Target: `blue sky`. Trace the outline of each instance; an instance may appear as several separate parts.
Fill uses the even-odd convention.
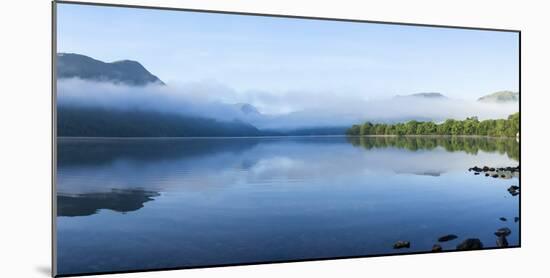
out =
[[[391,25],[217,14],[65,4],[58,4],[58,52],[80,53],[107,62],[125,59],[136,60],[168,84],[195,82],[215,82],[239,92],[261,91],[274,96],[298,92],[353,95],[367,100],[421,92],[440,92],[450,97],[471,100],[498,90],[518,90],[518,33]]]

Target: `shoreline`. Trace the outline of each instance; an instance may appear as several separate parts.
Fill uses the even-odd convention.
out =
[[[129,139],[127,140],[144,139],[250,139],[259,138],[257,139],[266,138],[307,138],[333,138],[348,137],[355,138],[370,137],[374,138],[391,137],[397,137],[442,138],[475,138],[498,139],[508,139],[513,140],[517,138],[513,137],[500,137],[477,135],[280,135],[276,136],[184,136],[186,137],[178,136],[156,136],[136,137],[130,136],[126,137],[86,136],[55,136],[54,139],[61,139],[65,140],[70,139],[113,139],[122,140]]]

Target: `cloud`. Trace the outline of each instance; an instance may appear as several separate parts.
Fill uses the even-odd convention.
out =
[[[249,122],[259,128],[272,129],[290,129],[302,127],[345,126],[365,121],[380,122],[395,122],[406,121],[411,119],[441,121],[448,118],[461,119],[475,115],[481,119],[504,118],[520,109],[518,103],[496,104],[478,102],[474,100],[436,99],[413,97],[398,97],[390,96],[384,99],[367,99],[370,94],[354,91],[298,91],[272,92],[257,90],[240,92],[214,81],[204,81],[166,86],[150,85],[143,87],[135,87],[111,83],[87,81],[79,79],[60,79],[58,83],[58,105],[97,106],[116,109],[139,109],[198,116],[230,121],[236,119]],[[239,110],[235,103],[248,103],[255,106],[262,114],[246,115]]]
[[[375,119],[377,118],[384,119],[398,119],[404,117],[416,117],[438,120],[449,119],[447,118],[462,119],[472,116],[476,116],[481,119],[504,118],[510,114],[518,111],[519,107],[517,103],[500,104],[484,103],[478,102],[474,100],[444,99],[426,99],[414,97],[409,97],[405,98],[397,98],[386,100],[369,101],[366,107],[364,117]]]
[[[275,114],[264,118],[251,119],[252,123],[258,127],[275,129],[279,128],[288,129],[304,126],[314,127],[327,126],[345,126],[366,121],[377,122],[402,122],[414,119],[424,121],[433,121],[438,122],[448,119],[464,119],[475,115],[480,119],[492,119],[505,118],[509,115],[518,111],[519,107],[518,103],[495,104],[491,103],[483,103],[472,100],[440,99],[426,99],[414,97],[406,97],[369,100],[359,95],[347,94],[307,94],[290,94],[275,96],[261,97],[259,104],[252,100],[251,104],[258,105],[261,112],[263,105],[280,105],[288,108],[294,112]]]
[[[228,88],[213,82],[191,83],[176,87],[168,86],[151,85],[139,87],[103,82],[89,81],[76,78],[57,80],[57,99],[58,105],[68,105],[89,106],[116,109],[132,109],[147,110],[188,115],[193,115],[219,119],[232,119],[237,117],[241,114],[236,107],[226,104],[230,99],[234,98],[235,92]]]

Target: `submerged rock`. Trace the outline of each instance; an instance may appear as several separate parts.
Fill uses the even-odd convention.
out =
[[[497,247],[508,247],[509,244],[506,238],[506,236],[499,236],[496,241]]]
[[[438,245],[439,244],[434,244],[432,248],[432,252],[441,252],[442,250],[442,246]]]
[[[483,248],[483,244],[482,243],[479,239],[475,238],[469,238],[471,239],[467,239],[458,245],[457,246],[457,250],[462,250],[460,251],[469,250],[479,250]]]
[[[445,242],[453,240],[459,237],[453,234],[450,234],[448,235],[443,236],[438,239],[439,242]]]
[[[500,217],[499,220],[503,221],[507,221],[507,218],[503,217]]]
[[[481,173],[477,172],[474,172],[474,175],[479,175]]]
[[[507,236],[511,234],[511,230],[509,228],[505,227],[503,228],[501,228],[497,230],[494,234],[499,237],[502,236]]]
[[[397,241],[393,246],[394,249],[409,248],[410,248],[410,242],[408,241]]]
[[[514,221],[515,223],[519,222],[520,218],[518,217],[514,217]]]

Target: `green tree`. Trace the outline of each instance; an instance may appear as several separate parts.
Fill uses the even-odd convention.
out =
[[[361,127],[358,125],[354,125],[346,131],[346,134],[352,136],[360,135],[360,133]]]
[[[479,124],[477,117],[472,117],[466,119],[463,124],[463,134],[466,135],[473,135],[477,134],[477,132]]]
[[[360,135],[367,135],[371,134],[373,126],[373,124],[369,122],[365,122],[362,126],[361,124]]]
[[[405,124],[405,133],[408,135],[412,135],[416,134],[417,126],[418,126],[418,122],[414,120],[410,121]]]
[[[477,117],[469,117],[462,121],[451,119],[447,119],[442,123],[438,124],[431,122],[419,122],[414,120],[404,123],[389,124],[379,123],[374,124],[370,122],[366,122],[360,125],[354,125],[345,132],[349,135],[407,135],[472,135],[498,137],[514,137],[519,131],[520,121],[520,117],[519,113],[514,113],[506,119],[487,120],[479,121]]]

